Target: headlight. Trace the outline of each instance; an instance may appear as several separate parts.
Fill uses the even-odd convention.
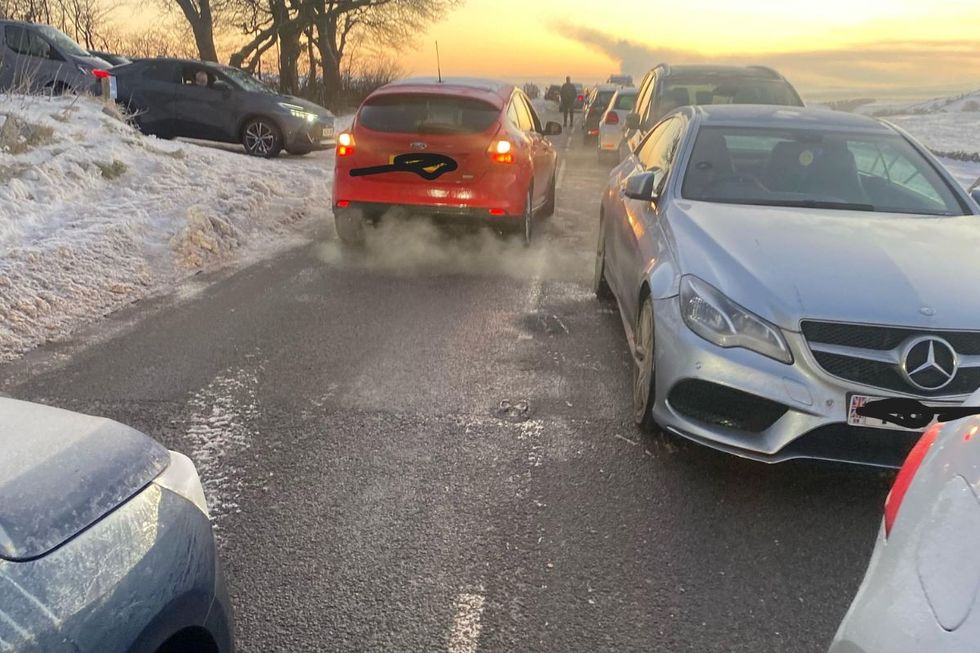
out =
[[[681,313],[684,321],[690,329],[703,338],[720,347],[729,348],[739,347],[751,350],[784,363],[792,364],[793,357],[783,336],[778,328],[731,301],[715,288],[694,276],[688,275],[681,278],[680,291]]]
[[[298,105],[282,102],[277,104],[283,109],[289,112],[292,116],[303,119],[311,123],[316,121],[318,115],[307,111],[302,107]]]
[[[187,456],[174,451],[170,451],[171,462],[167,469],[155,479],[154,483],[175,493],[186,499],[195,505],[209,518],[209,511],[201,482],[194,464]]]

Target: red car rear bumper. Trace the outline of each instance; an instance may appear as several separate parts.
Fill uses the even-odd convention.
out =
[[[523,216],[527,184],[516,165],[513,169],[493,171],[484,175],[479,181],[472,183],[442,183],[420,179],[416,182],[388,181],[381,176],[351,178],[346,170],[336,169],[333,192],[333,206],[343,208],[343,204],[374,206],[395,206],[417,209],[418,212],[491,217],[491,212],[508,216]],[[386,175],[411,175],[407,172],[393,172]]]

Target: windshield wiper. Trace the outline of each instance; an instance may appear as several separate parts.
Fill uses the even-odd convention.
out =
[[[818,200],[776,200],[754,199],[736,199],[713,199],[707,200],[722,203],[728,203],[746,205],[773,206],[807,208],[819,208],[845,210],[864,211],[872,212],[876,210],[874,206],[870,204],[834,201]]]

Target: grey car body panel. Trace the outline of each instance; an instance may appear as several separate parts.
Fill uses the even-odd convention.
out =
[[[252,91],[240,88],[223,74],[222,67],[204,62],[173,59],[144,59],[111,69],[118,86],[117,101],[138,116],[137,120],[144,132],[166,137],[178,136],[232,143],[240,142],[242,128],[249,119],[259,117],[273,121],[281,131],[286,149],[315,149],[322,145],[310,141],[308,135],[313,126],[334,128],[334,117],[328,110],[304,99],[272,92]],[[172,66],[175,72],[184,66],[203,67],[232,86],[226,90],[167,82],[149,78],[142,74],[147,66]],[[313,124],[293,115],[279,103],[293,104],[318,117]]]
[[[0,20],[0,90],[23,86],[36,90],[48,88],[60,85],[79,91],[91,89],[94,78],[88,73],[84,73],[78,69],[78,65],[82,65],[89,69],[108,69],[112,65],[95,56],[77,56],[64,52],[54,43],[45,38],[32,23]],[[9,25],[15,26],[35,32],[51,46],[61,57],[64,61],[56,61],[18,53],[6,46],[5,27]]]
[[[207,627],[222,653],[233,651],[230,608],[219,572],[212,532],[207,517],[186,500],[153,483],[136,496],[67,544],[43,557],[25,562],[0,561],[0,639],[7,644],[6,649],[21,653],[48,651],[73,651],[99,653],[152,653],[174,634],[190,627]]]
[[[38,557],[57,547],[107,514],[147,485],[167,467],[170,455],[162,446],[139,432],[116,422],[0,397],[0,421],[5,427],[0,439],[4,453],[0,460],[0,558],[20,560]]]

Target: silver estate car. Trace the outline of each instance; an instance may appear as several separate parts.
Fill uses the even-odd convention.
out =
[[[234,653],[232,610],[220,569],[203,489],[192,461],[179,453],[171,452],[148,437],[115,421],[0,397],[0,651],[7,653],[64,652],[81,653]]]
[[[655,427],[745,457],[769,462],[809,457],[897,468],[922,432],[861,415],[856,409],[877,398],[912,397],[926,403],[958,403],[980,386],[980,217],[980,207],[924,148],[894,126],[866,117],[824,110],[774,106],[714,105],[682,108],[664,117],[612,173],[602,201],[595,273],[596,294],[616,297],[635,362],[633,401],[636,422],[647,431]]]

